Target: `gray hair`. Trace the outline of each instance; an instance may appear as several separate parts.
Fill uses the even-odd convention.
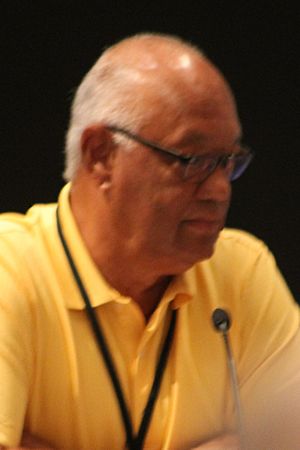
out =
[[[203,55],[198,49],[176,37],[157,34],[148,33],[133,36],[122,41],[106,50],[86,75],[77,89],[72,106],[70,122],[66,137],[66,146],[65,150],[66,158],[63,176],[66,181],[72,180],[77,172],[81,159],[81,136],[84,129],[93,124],[104,123],[134,130],[138,128],[142,120],[145,124],[151,113],[144,108],[140,96],[136,95],[133,88],[145,84],[145,79],[141,77],[140,70],[128,61],[114,55],[114,50],[124,43],[143,40],[154,52],[158,44],[164,43],[170,47],[176,52],[180,48],[188,49],[198,55]],[[165,98],[170,102],[175,100],[169,84],[160,80],[159,89],[159,95]],[[147,80],[147,86],[151,87],[151,81]],[[152,80],[152,84],[157,86],[157,81]]]

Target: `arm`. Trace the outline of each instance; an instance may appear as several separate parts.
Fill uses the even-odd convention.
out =
[[[22,433],[26,409],[29,399],[30,382],[32,366],[30,354],[31,339],[29,334],[24,330],[25,324],[28,318],[24,310],[23,319],[23,324],[18,318],[19,312],[15,310],[8,304],[0,299],[0,377],[1,381],[0,386],[0,396],[1,400],[0,411],[0,444],[5,445],[16,445],[20,440]]]
[[[14,263],[9,246],[5,246],[5,241],[1,238],[0,243],[0,366],[0,396],[1,400],[0,409],[0,445],[13,447],[17,445],[21,439],[31,383],[33,370],[33,360],[34,338],[33,334],[34,326],[29,291],[22,278],[24,268],[17,256]]]
[[[237,435],[235,434],[224,434],[202,444],[196,447],[194,447],[190,450],[240,450],[240,441]]]
[[[292,297],[277,267],[273,256],[264,248],[256,261],[240,300],[238,328],[234,332],[239,334],[240,348],[235,348],[234,352],[236,356],[242,405],[246,430],[246,437],[248,448],[254,449],[258,448],[295,449],[299,448],[300,436],[300,344],[299,317],[299,307]]]
[[[22,440],[19,446],[15,447],[9,447],[1,446],[0,444],[0,450],[25,450],[34,448],[40,450],[54,450],[54,448],[43,440],[39,438],[33,436],[25,432],[24,434],[23,432]]]
[[[263,365],[253,376],[251,381],[255,384],[255,388],[250,390],[245,384],[245,395],[244,399],[247,410],[247,443],[250,449],[261,448],[275,448],[279,450],[298,450],[300,439],[300,329],[289,343],[282,349],[268,360]]]

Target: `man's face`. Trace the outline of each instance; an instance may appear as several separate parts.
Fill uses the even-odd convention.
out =
[[[199,182],[197,178],[190,180],[183,180],[184,168],[179,160],[164,155],[131,140],[129,149],[125,147],[118,150],[113,171],[110,199],[111,204],[112,238],[124,245],[135,259],[158,269],[163,274],[174,274],[182,272],[197,261],[207,259],[212,255],[219,232],[223,228],[230,201],[231,188],[228,176],[222,168],[217,168],[204,182]],[[162,105],[158,101],[152,122],[137,133],[144,138],[162,145],[166,148],[177,149],[183,154],[195,155],[228,153],[232,151],[240,134],[240,127],[233,100],[226,87],[218,86],[215,93],[203,94],[196,88],[189,86],[184,92],[183,96],[185,104],[180,113],[174,109],[174,105]]]

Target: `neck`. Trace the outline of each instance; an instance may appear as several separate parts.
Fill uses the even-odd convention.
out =
[[[113,280],[110,279],[109,275],[106,277],[110,284],[116,289],[123,295],[131,298],[137,303],[144,315],[147,321],[148,320],[158,305],[164,293],[170,282],[171,277],[162,277],[154,281],[150,284],[143,283],[138,276],[138,274],[126,279],[125,283],[123,282],[124,278],[117,280],[115,274],[113,274]],[[100,269],[103,274],[103,269],[102,271],[100,267]]]
[[[157,273],[155,264],[145,265],[141,256],[139,261],[137,255],[132,256],[125,246],[123,242],[116,242],[116,239],[110,238],[110,228],[97,217],[97,212],[91,208],[87,214],[86,208],[81,207],[75,196],[71,192],[71,208],[76,222],[81,235],[91,257],[101,273],[108,283],[122,295],[131,298],[138,304],[147,321],[160,301],[170,281],[171,277]],[[101,224],[96,227],[94,225],[95,223]],[[105,214],[101,214],[101,217],[105,216]]]

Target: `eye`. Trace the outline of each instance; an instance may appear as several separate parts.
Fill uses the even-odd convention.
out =
[[[184,162],[191,166],[197,166],[201,165],[203,158],[198,156],[185,156],[183,159]]]
[[[220,158],[220,163],[221,167],[225,168],[232,167],[235,165],[237,157],[238,156],[232,153],[233,154],[228,154]]]
[[[213,172],[216,167],[218,163],[218,158],[211,156],[194,156],[189,158],[189,163],[186,167],[185,178],[189,177],[190,178],[195,176],[200,177],[209,173]]]
[[[217,162],[217,158],[210,156],[212,157],[206,156],[194,156],[196,157],[191,157],[190,161],[190,165],[195,169],[204,171],[213,169],[216,166]]]

